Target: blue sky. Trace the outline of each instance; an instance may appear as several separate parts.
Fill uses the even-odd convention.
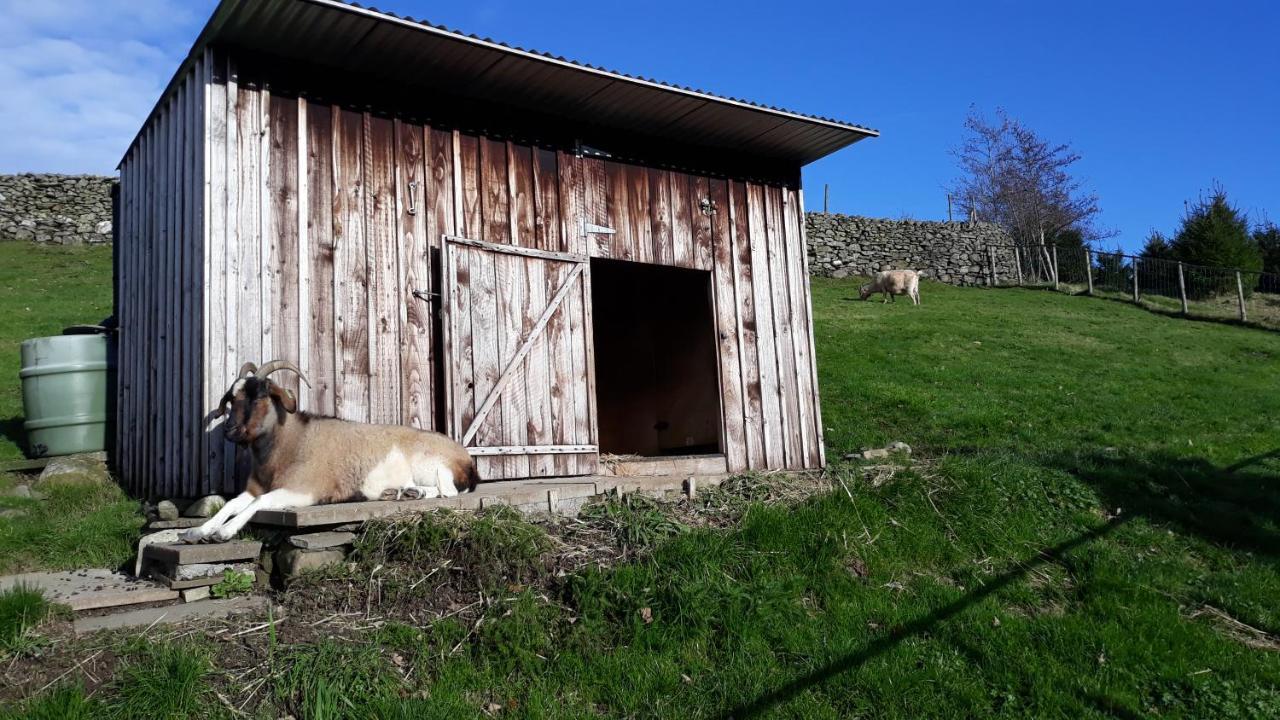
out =
[[[1280,219],[1280,5],[1266,2],[1091,2],[707,3],[655,0],[643,3],[378,0],[377,6],[471,32],[616,69],[879,128],[884,133],[807,167],[804,176],[808,209],[821,209],[823,184],[830,183],[832,211],[888,217],[945,218],[945,185],[956,175],[950,150],[959,143],[962,122],[971,105],[990,112],[1000,106],[1053,140],[1069,141],[1083,157],[1077,173],[1101,198],[1102,224],[1120,231],[1119,243],[1135,249],[1151,228],[1173,231],[1184,204],[1217,180],[1251,217]],[[0,0],[0,171],[109,172],[215,3],[208,0]]]

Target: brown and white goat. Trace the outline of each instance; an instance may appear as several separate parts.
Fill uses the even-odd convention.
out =
[[[462,446],[442,434],[400,426],[364,424],[298,412],[293,394],[268,378],[282,369],[296,373],[305,384],[307,380],[296,366],[286,361],[272,361],[260,369],[247,362],[211,417],[226,417],[224,432],[227,439],[250,450],[251,470],[245,490],[230,501],[207,522],[182,534],[185,543],[207,541],[224,542],[235,536],[257,511],[359,500],[443,497],[474,489],[478,478],[473,460]]]
[[[896,295],[907,295],[915,305],[920,305],[919,284],[919,275],[913,270],[891,270],[877,272],[873,277],[871,282],[860,287],[860,300],[866,300],[874,293],[884,293],[884,302],[888,302],[892,298],[896,302]]]

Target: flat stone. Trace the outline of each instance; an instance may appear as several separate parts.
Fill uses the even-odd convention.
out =
[[[183,602],[193,602],[206,599],[211,596],[211,588],[207,585],[200,586],[182,590],[181,595]]]
[[[100,630],[136,627],[148,627],[158,624],[173,624],[194,620],[217,618],[243,613],[264,613],[269,606],[268,597],[257,595],[249,595],[234,598],[200,600],[184,604],[140,609],[115,614],[81,618],[74,621],[73,628],[77,635]],[[277,613],[274,617],[278,619],[282,616]]]
[[[84,453],[73,455],[51,458],[44,468],[37,483],[37,487],[56,484],[81,483],[108,484],[113,482],[106,466],[105,453]]]
[[[350,532],[340,532],[330,531],[290,536],[288,542],[293,546],[307,550],[322,549],[351,544],[356,536]]]
[[[204,523],[207,518],[197,517],[180,517],[173,520],[158,520],[148,523],[147,528],[149,530],[184,529],[198,526]]]
[[[215,585],[222,581],[225,573],[229,571],[241,573],[254,573],[257,567],[254,563],[236,563],[232,564],[202,564],[178,566],[174,569],[153,567],[148,571],[151,577],[173,590],[182,590],[198,587]]]
[[[337,548],[331,548],[316,550],[305,550],[298,548],[289,548],[278,553],[276,561],[282,575],[286,578],[294,578],[305,572],[344,562],[347,554],[342,550]]]
[[[255,559],[260,551],[262,544],[256,541],[233,540],[223,543],[193,544],[180,543],[151,545],[146,548],[146,557],[161,563],[172,565],[187,565],[201,563],[216,563]]]
[[[156,504],[156,513],[158,518],[163,521],[173,521],[179,518],[180,514],[176,504],[169,500],[162,500]]]
[[[177,542],[182,529],[164,529],[144,535],[138,541],[135,559],[134,575],[141,578],[144,561],[145,550],[148,546],[162,544],[171,544]]]
[[[210,518],[225,506],[226,500],[219,495],[210,495],[200,498],[187,507],[183,515],[189,518]]]
[[[124,606],[134,604],[172,600],[178,598],[178,593],[154,582],[137,579],[122,573],[103,569],[88,569],[71,571],[30,573],[0,578],[0,591],[23,585],[42,590],[46,598],[52,602],[68,606],[77,611]]]

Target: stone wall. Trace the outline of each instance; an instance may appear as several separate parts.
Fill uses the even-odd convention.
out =
[[[895,220],[812,212],[805,215],[810,274],[837,277],[872,274],[884,269],[913,269],[921,272],[922,276],[955,285],[986,285],[990,277],[989,246],[1011,244],[1007,235],[998,225],[983,223]],[[996,276],[1007,278],[1014,269],[1012,251],[1006,248],[996,248]]]
[[[108,243],[112,241],[112,186],[115,181],[113,177],[90,175],[20,174],[16,175],[0,175],[0,239],[14,239],[34,242],[63,244]]]

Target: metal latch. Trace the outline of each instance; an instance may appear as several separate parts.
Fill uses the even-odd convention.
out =
[[[591,223],[584,221],[580,221],[580,225],[582,234],[600,234],[611,235],[616,234],[616,230],[611,228]]]
[[[414,289],[410,292],[415,298],[423,301],[430,302],[438,300],[441,294],[437,292],[433,292],[426,290]]]

